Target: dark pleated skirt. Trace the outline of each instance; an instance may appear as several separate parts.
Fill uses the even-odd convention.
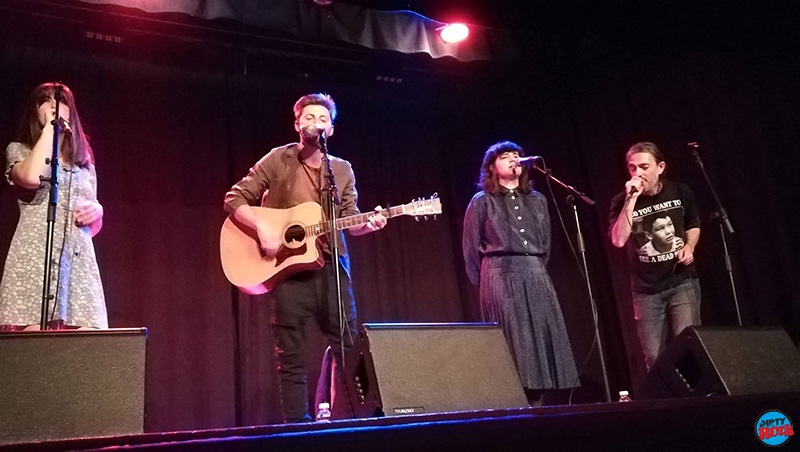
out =
[[[480,290],[481,311],[484,321],[498,323],[502,328],[518,370],[523,387],[531,389],[559,389],[579,386],[577,371],[564,320],[553,285],[543,261],[537,256],[502,256],[482,259]]]

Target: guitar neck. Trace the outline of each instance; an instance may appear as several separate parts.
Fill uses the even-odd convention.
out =
[[[351,228],[368,222],[370,216],[374,214],[374,212],[369,212],[336,219],[335,222],[337,231]],[[315,236],[324,234],[329,232],[330,226],[329,222],[322,222],[306,227],[306,234]],[[386,218],[390,218],[396,216],[404,214],[404,206],[394,206],[387,209],[383,209],[381,212]]]

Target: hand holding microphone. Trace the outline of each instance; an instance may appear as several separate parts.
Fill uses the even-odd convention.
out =
[[[59,117],[58,119],[59,125],[62,131],[66,133],[71,133],[72,132],[69,121],[63,117]]]
[[[72,133],[69,121],[69,110],[64,107],[60,108],[60,113],[57,118],[56,118],[55,109],[50,110],[46,111],[45,116],[45,121],[50,124],[54,126],[57,119],[58,125],[62,133]]]
[[[625,184],[627,196],[632,196],[636,194],[640,194],[641,192],[644,180],[639,176],[634,176]]]

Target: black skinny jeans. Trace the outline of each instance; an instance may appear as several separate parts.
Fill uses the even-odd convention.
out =
[[[341,353],[339,327],[339,319],[334,268],[338,268],[342,287],[342,299],[346,314],[348,332],[344,331],[345,351],[349,350],[357,334],[356,323],[356,307],[349,278],[341,266],[327,262],[321,270],[301,272],[280,283],[270,292],[273,309],[273,331],[278,361],[282,407],[285,423],[311,421],[308,405],[307,374],[306,366],[308,353],[305,327],[308,320],[314,318],[337,356]]]

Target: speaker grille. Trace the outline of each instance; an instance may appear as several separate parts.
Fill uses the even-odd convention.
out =
[[[365,324],[357,349],[361,357],[355,367],[362,370],[356,373],[364,398],[355,401],[355,412],[363,416],[370,416],[382,413],[387,416],[410,414],[527,407],[528,405],[502,331],[494,324]]]
[[[781,328],[774,327],[758,328],[714,327],[696,327],[695,332],[717,374],[720,376],[726,392],[730,395],[800,391],[800,357],[787,333]]]
[[[737,395],[767,393],[800,392],[800,355],[785,330],[778,327],[709,327],[698,326],[686,328],[657,360],[637,391],[637,398],[658,398],[700,396],[719,394]]]
[[[142,433],[144,410],[144,382],[146,329],[112,329],[108,330],[83,330],[4,333],[0,334],[0,384],[3,396],[0,405],[0,444]]]

